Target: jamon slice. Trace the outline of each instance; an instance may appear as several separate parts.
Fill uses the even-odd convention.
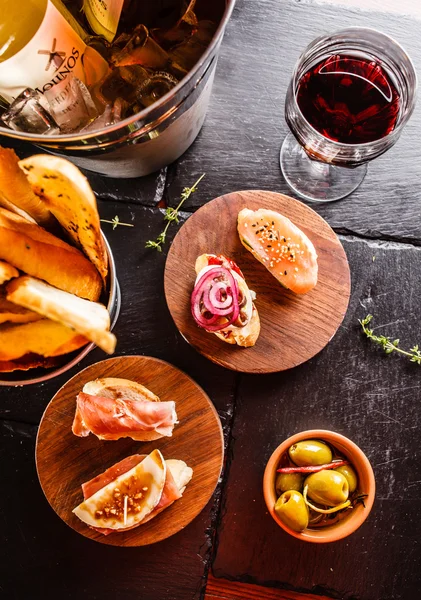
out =
[[[77,405],[75,417],[72,428],[73,433],[78,436],[84,437],[92,433],[100,439],[109,440],[115,440],[127,437],[140,441],[144,441],[151,438],[149,434],[159,434],[153,437],[171,436],[177,417],[175,409],[175,402],[171,401],[165,402],[154,402],[123,397],[111,398],[93,395],[82,392],[77,396]]]
[[[175,501],[180,498],[187,484],[191,479],[193,471],[183,461],[177,460],[169,460],[165,462],[167,467],[165,481],[160,500],[153,510],[144,518],[140,524],[145,523],[161,512]],[[87,482],[81,485],[85,501],[104,487],[108,485],[128,471],[134,468],[138,465],[145,459],[146,455],[140,455],[136,454],[128,457],[119,462],[98,476]],[[95,530],[104,535],[108,535],[114,531],[113,529],[94,527]],[[120,531],[126,531],[138,525],[139,523],[125,529],[120,529]]]

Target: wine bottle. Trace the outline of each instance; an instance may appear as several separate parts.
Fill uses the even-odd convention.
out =
[[[148,27],[169,27],[175,24],[182,14],[184,9],[188,4],[187,0],[82,0],[86,20],[93,32],[104,37],[107,41],[112,42],[117,32],[123,31],[130,32],[137,24],[143,24]],[[76,0],[68,0],[73,4]]]
[[[102,77],[108,68],[103,58],[91,48],[86,52],[87,47],[82,39],[86,34],[59,0],[25,0],[25,10],[22,14],[22,6],[18,1],[0,0],[0,94],[6,101],[11,102],[25,89],[30,88],[42,94],[59,84],[70,74],[89,85]],[[72,22],[77,31],[72,27],[68,21]],[[91,81],[86,81],[88,73]]]
[[[107,41],[112,42],[117,32],[121,14],[125,0],[84,0],[83,5],[83,10],[87,20],[94,33],[103,36]]]

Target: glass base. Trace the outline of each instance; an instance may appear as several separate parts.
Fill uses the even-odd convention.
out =
[[[338,200],[347,196],[357,189],[362,182],[367,172],[367,163],[352,169],[334,166],[319,161],[311,160],[290,132],[283,142],[280,154],[280,164],[282,172],[289,187],[299,196],[311,202],[329,202]]]

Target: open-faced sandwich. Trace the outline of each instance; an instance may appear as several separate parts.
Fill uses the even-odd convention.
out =
[[[245,208],[239,212],[237,226],[240,239],[245,248],[250,251],[257,260],[262,263],[283,286],[298,294],[303,294],[314,288],[317,282],[318,273],[317,254],[313,244],[305,234],[286,217],[272,210],[262,209],[255,211]]]
[[[72,511],[82,521],[99,532],[105,535],[115,532],[127,531],[145,523],[157,515],[181,497],[193,474],[192,469],[182,460],[165,460],[159,450],[154,450],[150,455],[133,455],[124,459],[93,479],[82,485],[84,501]]]
[[[117,440],[121,438],[128,437],[138,441],[149,441],[156,440],[164,436],[172,436],[174,426],[177,422],[177,416],[174,401],[161,402],[157,396],[141,384],[129,380],[118,378],[100,378],[85,384],[82,392],[78,394],[76,402],[76,410],[72,430],[76,436],[85,437],[91,433],[103,440]]]
[[[255,344],[260,332],[260,322],[258,313],[253,301],[256,295],[249,289],[241,271],[234,261],[222,255],[203,254],[196,259],[195,268],[197,276],[191,299],[191,310],[196,323],[208,332],[213,333],[223,341],[245,347],[249,347]]]
[[[0,148],[0,372],[29,369],[40,366],[49,367],[57,365],[63,355],[80,348],[91,341],[108,353],[113,353],[117,341],[110,331],[110,316],[104,305],[98,302],[105,291],[108,275],[108,260],[104,241],[101,234],[99,217],[95,197],[85,177],[73,164],[64,159],[48,155],[35,155],[20,162],[13,150]]]

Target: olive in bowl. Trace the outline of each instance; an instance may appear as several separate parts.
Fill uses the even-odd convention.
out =
[[[375,483],[373,471],[367,458],[360,448],[350,440],[340,434],[323,430],[311,430],[297,434],[286,440],[274,451],[266,467],[263,484],[265,501],[270,514],[280,527],[295,537],[307,541],[319,543],[335,541],[350,535],[365,521],[373,505],[375,493]]]

